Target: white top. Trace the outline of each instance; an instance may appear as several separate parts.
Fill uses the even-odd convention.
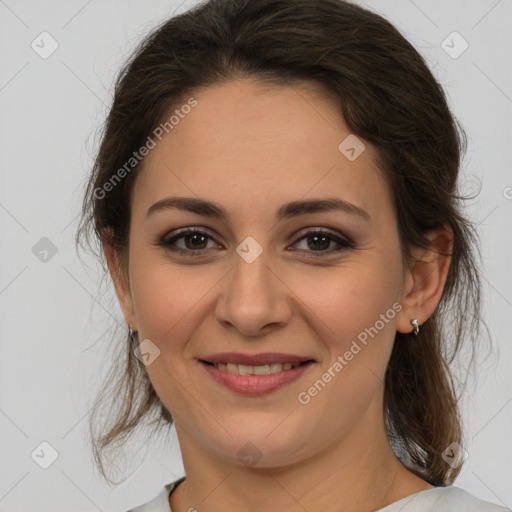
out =
[[[496,505],[479,499],[470,493],[462,489],[451,486],[445,487],[435,487],[411,495],[374,512],[489,512],[512,512],[512,509]],[[170,494],[186,477],[182,477],[178,480],[166,485],[162,491],[151,501],[128,511],[129,512],[172,512],[169,503],[169,498]]]

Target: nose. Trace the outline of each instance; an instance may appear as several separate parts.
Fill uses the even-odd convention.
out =
[[[236,330],[240,336],[257,337],[266,333],[269,329],[283,327],[289,322],[292,312],[290,290],[284,281],[278,275],[264,250],[254,261],[250,262],[236,254],[233,263],[233,267],[223,279],[215,311],[217,320],[226,328]]]

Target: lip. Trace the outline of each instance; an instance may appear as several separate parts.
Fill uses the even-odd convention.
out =
[[[299,379],[316,362],[309,360],[300,366],[287,370],[283,370],[274,374],[258,375],[242,375],[229,373],[228,371],[218,369],[202,360],[199,360],[200,365],[205,369],[215,382],[236,393],[244,395],[255,396],[261,396],[273,392],[286,386]],[[273,361],[277,363],[282,361]],[[293,362],[289,360],[285,362]]]
[[[255,354],[246,354],[238,352],[226,352],[222,353],[218,353],[203,357],[200,360],[213,363],[225,363],[242,364],[255,366],[276,363],[290,363],[294,364],[301,363],[306,361],[313,360],[313,358],[294,354],[289,354],[274,352],[270,352]]]

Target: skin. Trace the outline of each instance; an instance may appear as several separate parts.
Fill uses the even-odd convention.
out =
[[[188,511],[191,507],[201,511],[366,511],[377,510],[409,495],[433,487],[399,462],[386,439],[383,412],[384,378],[396,332],[412,332],[411,319],[418,318],[420,325],[432,314],[441,298],[450,258],[419,250],[414,253],[418,261],[409,269],[402,267],[396,219],[391,196],[377,165],[377,153],[370,143],[356,160],[350,162],[337,148],[350,132],[327,95],[313,85],[263,87],[249,79],[238,79],[194,92],[198,105],[149,153],[133,188],[127,277],[119,271],[119,258],[110,245],[103,246],[126,323],[139,332],[139,340],[151,339],[161,353],[146,369],[157,393],[174,418],[187,478],[169,498],[173,512]],[[261,397],[241,396],[215,383],[196,358],[225,350],[252,353],[275,351],[311,357],[317,361],[297,382]],[[308,389],[350,346],[357,335],[376,322],[396,302],[403,307],[335,377],[305,406],[297,401],[297,394]],[[361,207],[371,215],[371,223],[338,211],[312,213],[277,222],[274,211],[284,203],[295,200],[339,197]],[[173,208],[145,218],[149,206],[167,196],[200,197],[220,204],[229,212],[226,222]],[[181,256],[155,244],[167,234],[188,227],[202,228],[211,236],[207,246],[181,238],[177,243],[183,249],[210,248],[209,256]],[[296,233],[324,226],[335,235],[351,237],[357,248],[331,251],[339,246],[335,241],[323,248]],[[236,247],[249,235],[262,247],[262,252],[250,265],[236,253]],[[452,233],[447,225],[427,234],[438,249],[451,251]],[[256,465],[245,464],[236,454],[250,441],[260,453]]]

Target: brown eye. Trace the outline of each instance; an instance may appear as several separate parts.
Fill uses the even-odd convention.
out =
[[[208,248],[208,242],[212,241],[219,249],[220,247],[215,241],[207,232],[197,229],[185,229],[171,236],[167,234],[156,244],[172,252],[190,256],[203,256],[209,254],[215,247]],[[302,241],[306,241],[306,248],[298,249],[299,252],[308,253],[308,256],[319,257],[330,255],[340,252],[347,249],[355,249],[355,245],[349,240],[329,231],[318,229],[304,232],[294,245]],[[334,248],[330,247],[334,242],[338,246]]]
[[[162,238],[158,244],[159,245],[171,251],[179,253],[186,254],[193,256],[201,254],[202,255],[209,253],[212,248],[207,248],[208,242],[214,239],[207,233],[197,229],[188,229],[177,233],[171,237],[167,235]],[[180,244],[177,243],[182,240]]]
[[[298,250],[302,252],[317,252],[319,256],[327,255],[339,252],[345,249],[351,249],[355,248],[354,244],[350,241],[328,231],[322,230],[311,230],[303,234],[295,244],[305,239],[307,248]],[[328,250],[332,243],[333,242],[337,244],[339,248]]]

